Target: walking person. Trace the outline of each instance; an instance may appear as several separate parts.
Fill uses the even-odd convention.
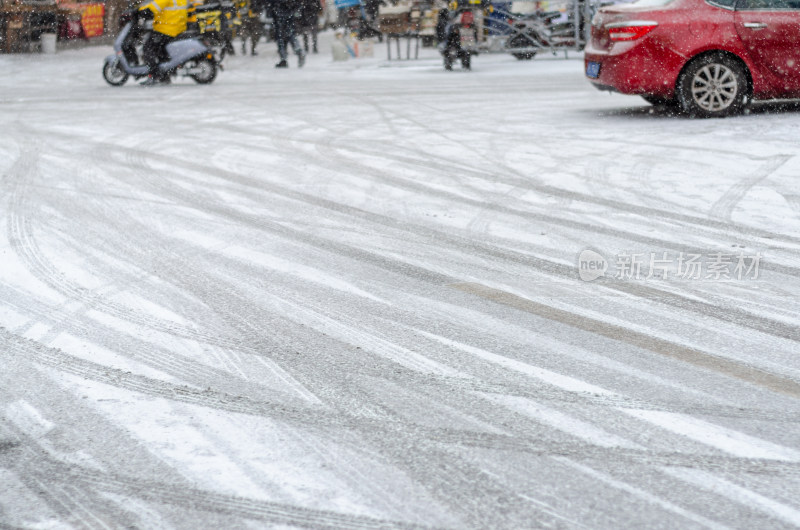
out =
[[[262,0],[244,0],[242,5],[239,11],[241,19],[241,27],[242,53],[246,55],[247,41],[248,37],[251,42],[251,55],[257,55],[256,48],[258,42],[264,34],[264,30],[261,18],[264,8]]]
[[[321,0],[301,0],[300,16],[299,23],[303,39],[303,45],[306,55],[309,51],[309,35],[311,36],[312,44],[312,51],[314,54],[318,53],[318,36],[319,16],[322,11]]]
[[[276,64],[276,68],[284,68],[288,67],[287,59],[288,57],[288,47],[290,44],[298,57],[298,67],[303,67],[305,60],[305,52],[299,44],[296,35],[297,20],[300,16],[301,0],[272,0],[269,6],[273,20],[276,41],[280,58],[280,62]]]

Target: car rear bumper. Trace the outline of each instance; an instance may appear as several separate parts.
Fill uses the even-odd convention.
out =
[[[601,91],[608,92],[614,92],[618,93],[621,92],[614,87],[610,85],[606,85],[601,83],[594,79],[589,78],[593,86],[597,89]]]
[[[663,48],[656,50],[650,39],[646,38],[639,42],[621,42],[613,44],[609,50],[601,50],[594,48],[591,44],[587,45],[585,52],[585,68],[592,61],[600,64],[599,74],[597,78],[586,77],[597,89],[627,94],[652,95],[671,97],[674,93],[676,82],[685,59]]]

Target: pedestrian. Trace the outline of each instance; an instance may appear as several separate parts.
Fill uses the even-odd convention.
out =
[[[280,62],[275,65],[278,68],[284,68],[288,67],[287,59],[288,55],[288,47],[290,44],[298,57],[298,67],[303,67],[305,60],[305,52],[299,44],[296,35],[297,20],[299,19],[301,7],[301,0],[272,0],[270,4],[270,8],[275,31],[275,36],[280,57]]]
[[[318,36],[319,16],[322,11],[322,5],[320,0],[301,0],[301,4],[299,24],[301,33],[303,38],[303,45],[305,53],[309,53],[309,35],[311,36],[312,44],[312,51],[314,54],[318,53]]]
[[[246,44],[248,37],[251,41],[251,55],[257,55],[256,50],[257,43],[264,34],[264,30],[261,18],[263,10],[263,2],[260,0],[244,0],[243,5],[240,9],[241,25],[242,53],[246,55]]]
[[[144,44],[142,52],[144,60],[148,67],[148,79],[141,84],[147,86],[159,84],[168,84],[170,81],[168,73],[159,72],[159,64],[168,58],[165,47],[177,36],[186,30],[188,15],[188,0],[153,0],[139,7],[138,15],[147,18],[153,18],[153,29],[149,37]]]

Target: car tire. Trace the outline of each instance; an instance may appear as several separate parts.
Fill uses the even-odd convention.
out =
[[[748,82],[745,67],[738,61],[728,56],[715,54],[701,57],[690,62],[679,78],[677,86],[677,101],[682,111],[692,117],[708,118],[729,116],[741,112],[747,101],[749,94]]]

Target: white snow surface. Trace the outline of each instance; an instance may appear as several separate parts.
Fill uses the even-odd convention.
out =
[[[276,70],[274,43],[260,44],[258,57],[229,56],[215,83],[204,87],[184,79],[165,87],[107,86],[99,73],[110,47],[94,46],[46,55],[0,55],[0,359],[0,526],[35,528],[155,527],[160,528],[776,528],[800,523],[800,104],[760,101],[742,116],[721,120],[691,120],[632,97],[599,93],[583,78],[580,54],[519,61],[505,55],[475,57],[472,71],[445,72],[435,50],[422,48],[419,60],[388,61],[380,44],[375,57],[333,63],[326,33],[303,69]],[[677,256],[701,254],[706,267],[714,254],[760,258],[757,276],[677,278]],[[605,277],[587,283],[578,277],[578,255],[590,248],[610,264]],[[618,278],[617,255],[643,255],[641,278]],[[668,277],[647,278],[650,255],[672,259]]]

